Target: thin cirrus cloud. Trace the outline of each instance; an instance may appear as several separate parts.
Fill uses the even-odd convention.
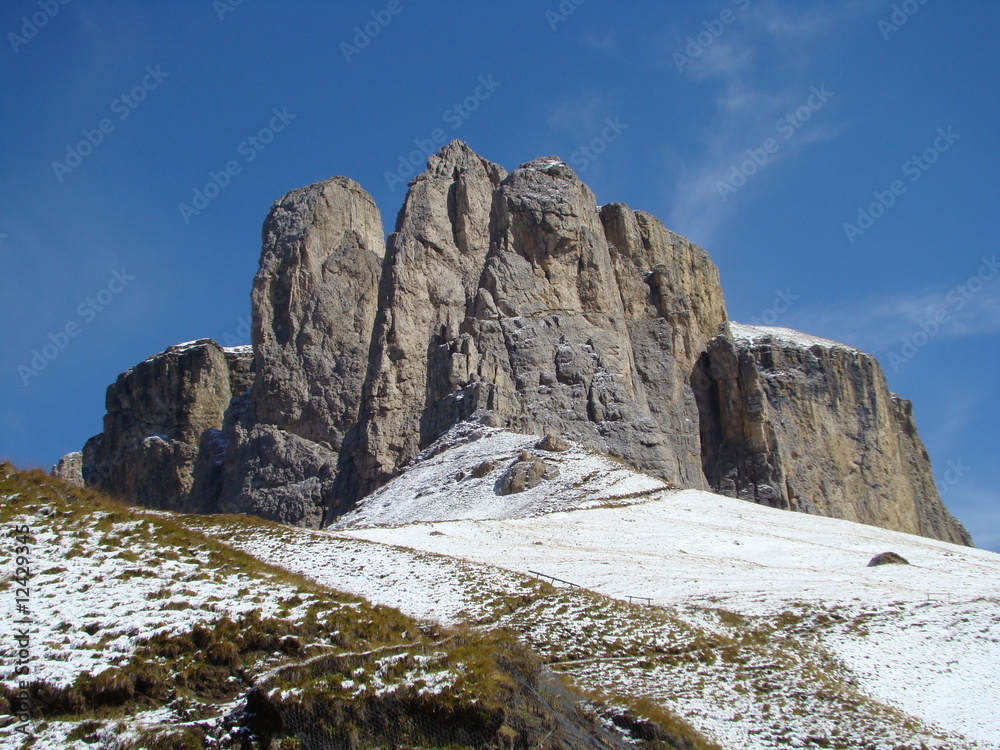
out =
[[[789,160],[815,144],[833,139],[847,126],[828,112],[816,115],[787,138],[776,130],[779,118],[808,102],[813,86],[822,86],[822,81],[812,80],[812,56],[822,43],[844,23],[872,10],[852,1],[834,8],[816,7],[805,10],[783,10],[773,2],[749,6],[679,75],[688,75],[702,85],[717,87],[710,123],[701,134],[702,150],[693,156],[664,151],[678,175],[671,192],[671,226],[703,244],[730,217],[739,202],[739,196],[719,187],[748,156],[747,149],[757,149],[769,138],[777,138],[781,146],[760,169],[766,171],[779,161]]]
[[[610,114],[609,103],[601,96],[586,96],[580,98],[564,101],[556,105],[546,119],[546,125],[554,131],[580,140],[589,139],[594,137],[595,132],[599,131],[604,119]]]
[[[993,280],[975,294],[961,290],[959,285],[947,290],[894,295],[836,303],[824,308],[803,308],[794,316],[795,327],[847,343],[878,355],[900,349],[906,340],[929,328],[935,330],[930,342],[940,342],[960,338],[1000,333],[1000,280]],[[941,316],[946,316],[936,330],[932,321]]]

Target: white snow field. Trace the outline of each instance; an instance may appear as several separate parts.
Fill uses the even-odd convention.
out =
[[[786,748],[862,748],[869,750],[1000,750],[1000,555],[838,520],[782,511],[699,491],[678,491],[578,445],[559,453],[535,448],[539,438],[463,424],[420,455],[402,475],[365,500],[334,529],[315,531],[233,516],[182,516],[145,510],[75,511],[64,502],[55,514],[38,503],[21,504],[8,520],[34,527],[33,675],[62,686],[84,671],[97,674],[129,659],[141,638],[160,632],[183,632],[194,625],[253,609],[295,617],[314,603],[339,610],[349,605],[305,595],[277,567],[423,620],[483,629],[505,628],[572,684],[619,701],[649,700],[676,714],[727,750]],[[499,480],[524,450],[558,467],[559,475],[521,493],[500,497]],[[36,748],[86,748],[88,743],[64,735],[70,725],[55,721],[40,727]],[[227,561],[217,542],[249,554],[274,567],[259,573]],[[900,554],[912,564],[866,567],[872,557],[887,550]],[[13,619],[13,591],[8,584],[0,614]],[[11,727],[0,727],[0,746],[12,738]],[[0,498],[0,508],[18,500],[11,494]],[[153,711],[140,722],[160,720]]]
[[[452,435],[417,459],[407,471],[342,520],[338,536],[433,553],[524,574],[539,572],[618,599],[647,596],[653,604],[692,612],[693,608],[722,609],[762,622],[796,614],[814,624],[807,639],[837,660],[858,690],[877,701],[984,748],[1000,747],[1000,556],[993,553],[839,520],[773,509],[701,491],[655,490],[655,481],[581,449],[561,453],[534,452],[559,465],[560,477],[524,493],[524,499],[497,496],[492,485],[518,451],[538,439],[480,428],[481,439]],[[500,456],[495,472],[481,481],[462,475],[479,462]],[[866,567],[872,557],[887,550],[900,554],[912,564]],[[601,463],[610,468],[597,482],[578,482]],[[399,599],[403,611],[413,606]]]

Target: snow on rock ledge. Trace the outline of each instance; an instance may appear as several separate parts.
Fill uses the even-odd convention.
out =
[[[803,348],[807,349],[816,346],[830,349],[834,348],[857,352],[858,350],[836,341],[814,336],[789,328],[765,326],[755,326],[730,322],[730,329],[734,340],[738,342],[757,343],[763,342],[770,338],[775,340],[783,345]]]

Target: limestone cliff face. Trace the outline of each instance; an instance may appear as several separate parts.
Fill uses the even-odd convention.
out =
[[[700,462],[697,403],[687,377],[708,339],[724,328],[726,317],[717,271],[705,253],[665,229],[656,219],[616,203],[599,210],[592,193],[564,163],[554,158],[534,160],[509,175],[456,142],[431,159],[428,171],[415,180],[389,244],[362,418],[343,473],[343,497],[354,499],[372,491],[400,471],[418,452],[455,423],[472,417],[524,432],[558,432],[683,486],[706,487]]]
[[[213,471],[201,490],[203,501],[225,512],[253,514],[286,523],[319,527],[327,508],[334,504],[334,483],[344,436],[357,422],[378,300],[378,286],[385,249],[381,218],[372,198],[352,180],[338,177],[289,193],[273,205],[264,226],[262,257],[251,295],[255,380],[247,396],[233,403],[222,435],[216,436],[223,456],[206,464]]]
[[[917,436],[910,403],[890,392],[878,362],[870,355],[831,341],[815,339],[787,330],[732,325],[732,337],[713,339],[693,379],[701,384],[703,461],[708,481],[721,492],[760,503],[895,529],[963,544],[972,543],[967,532],[944,508],[936,489],[927,453]]]
[[[186,511],[203,509],[191,499],[195,465],[203,434],[222,426],[224,414],[232,397],[249,387],[251,354],[249,349],[225,350],[213,341],[205,339],[169,348],[120,375],[107,391],[103,433],[88,441],[82,452],[81,472],[84,482],[111,494],[130,499],[150,507]]]
[[[361,418],[341,463],[344,471],[336,510],[381,485],[446,428],[472,415],[476,399],[463,403],[457,392],[468,384],[472,343],[465,324],[476,299],[482,270],[490,243],[490,216],[494,190],[506,176],[506,171],[474,154],[464,143],[454,142],[430,158],[427,171],[414,179],[388,244],[379,296],[379,311],[373,334],[368,378],[364,387]]]
[[[566,164],[553,157],[531,161],[510,174],[455,141],[430,158],[427,170],[413,180],[393,233],[384,242],[381,218],[370,196],[351,180],[339,177],[291,192],[273,205],[265,223],[260,267],[252,289],[253,382],[213,344],[161,356],[126,373],[109,391],[105,431],[84,449],[83,475],[151,506],[244,513],[311,527],[330,522],[401,471],[417,454],[454,425],[467,420],[527,433],[563,435],[680,487],[711,489],[751,501],[968,543],[968,536],[941,503],[907,403],[890,393],[874,358],[844,346],[777,329],[758,330],[729,323],[717,269],[706,253],[646,214],[615,203],[599,207],[591,191]],[[73,460],[68,458],[61,471],[73,477]],[[97,481],[96,466],[111,467]]]
[[[339,451],[344,433],[357,422],[360,394],[367,367],[369,345],[377,307],[377,287],[385,249],[381,218],[372,198],[351,180],[335,178],[288,194],[273,205],[264,225],[262,254],[251,297],[256,379],[251,397],[256,420]]]

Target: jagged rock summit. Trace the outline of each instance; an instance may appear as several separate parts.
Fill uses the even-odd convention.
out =
[[[293,191],[274,204],[265,222],[260,266],[252,290],[252,372],[246,372],[250,354],[229,352],[207,341],[168,350],[121,376],[109,390],[105,430],[83,450],[81,474],[86,482],[156,507],[203,512],[240,512],[311,527],[330,524],[406,469],[411,461],[457,424],[468,422],[530,435],[554,435],[611,456],[674,487],[711,490],[767,505],[852,520],[963,544],[972,540],[941,503],[909,403],[890,393],[875,358],[849,347],[789,331],[735,325],[727,317],[718,271],[705,251],[665,228],[655,217],[619,203],[598,206],[591,190],[556,156],[530,161],[510,174],[456,140],[431,157],[426,171],[413,180],[393,232],[384,240],[381,217],[370,195],[343,176]],[[540,457],[520,477],[534,486],[551,476]],[[74,458],[59,471],[75,476]]]

